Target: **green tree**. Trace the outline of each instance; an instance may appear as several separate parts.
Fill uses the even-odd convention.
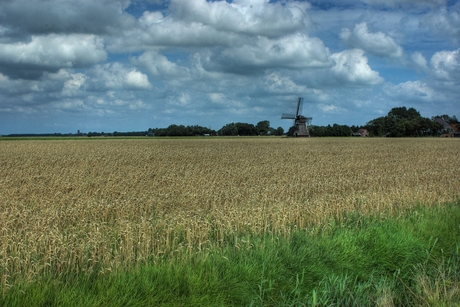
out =
[[[366,128],[369,132],[371,135],[378,136],[383,136],[387,134],[386,125],[385,120],[386,122],[386,118],[384,117],[379,117],[367,123]]]
[[[392,109],[391,109],[389,113],[388,112],[388,117],[398,119],[410,119],[421,118],[420,113],[413,108],[406,109],[408,108],[404,107],[396,107]]]
[[[378,136],[403,137],[423,136],[436,135],[439,128],[439,124],[427,118],[422,117],[418,111],[413,108],[399,107],[391,109],[387,116],[377,118],[368,122],[366,126],[371,135]]]
[[[184,136],[185,134],[185,126],[181,125],[177,125],[173,124],[167,128],[167,135],[170,136]]]
[[[237,128],[238,134],[238,135],[245,136],[257,135],[257,131],[256,127],[252,124],[238,122],[238,123],[235,124]]]
[[[294,125],[295,126],[291,126],[288,130],[287,135],[290,136],[294,136],[294,132],[296,131],[296,126]]]
[[[270,123],[268,120],[264,120],[259,122],[258,122],[256,126],[257,133],[260,135],[267,135],[271,130]]]
[[[219,135],[228,136],[234,136],[238,135],[238,131],[237,127],[235,123],[229,123],[222,127],[218,132]]]
[[[390,136],[395,137],[402,137],[406,136],[405,121],[406,120],[397,120],[399,121],[395,121],[391,131],[390,134]]]
[[[331,127],[331,132],[329,133],[333,136],[351,136],[351,131],[350,127],[346,125],[341,125],[335,124]]]
[[[284,129],[281,127],[276,128],[278,129],[274,129],[273,134],[274,135],[280,136],[284,134]]]

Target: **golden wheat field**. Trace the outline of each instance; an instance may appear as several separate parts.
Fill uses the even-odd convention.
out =
[[[359,210],[363,214],[397,214],[418,204],[440,205],[459,197],[458,167],[459,141],[455,139],[316,138],[253,138],[155,139],[18,140],[0,142],[0,256],[1,286],[6,289],[17,278],[33,280],[44,274],[62,274],[87,272],[97,269],[101,274],[130,266],[184,249],[199,253],[209,244],[225,244],[225,238],[244,233],[270,233],[286,237],[292,229],[311,228],[326,222],[331,216],[343,216],[343,212]]]

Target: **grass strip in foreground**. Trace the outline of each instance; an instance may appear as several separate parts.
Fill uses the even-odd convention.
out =
[[[128,271],[101,275],[97,273],[77,276],[44,276],[38,281],[26,284],[18,282],[2,295],[0,306],[460,306],[460,201],[439,207],[418,207],[397,218],[365,217],[356,212],[332,220],[319,229],[298,230],[285,237],[268,233],[262,236],[247,234],[229,237],[223,242],[213,244],[206,250],[198,252],[184,250]]]

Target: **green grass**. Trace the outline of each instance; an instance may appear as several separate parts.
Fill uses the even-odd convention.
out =
[[[320,228],[294,231],[287,237],[276,236],[269,233],[262,236],[243,234],[226,238],[225,242],[211,244],[206,251],[184,250],[124,272],[67,276],[46,276],[32,283],[22,283],[18,281],[0,297],[0,306],[460,306],[460,200],[452,204],[431,208],[421,206],[397,218],[385,217],[364,217],[357,213],[350,213],[330,221]]]

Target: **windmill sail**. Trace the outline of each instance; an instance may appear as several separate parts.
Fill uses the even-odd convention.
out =
[[[296,117],[300,115],[302,112],[303,103],[303,99],[304,98],[300,97],[299,96],[297,106]]]
[[[281,117],[281,119],[295,119],[296,117],[297,116],[293,114],[283,113]]]

